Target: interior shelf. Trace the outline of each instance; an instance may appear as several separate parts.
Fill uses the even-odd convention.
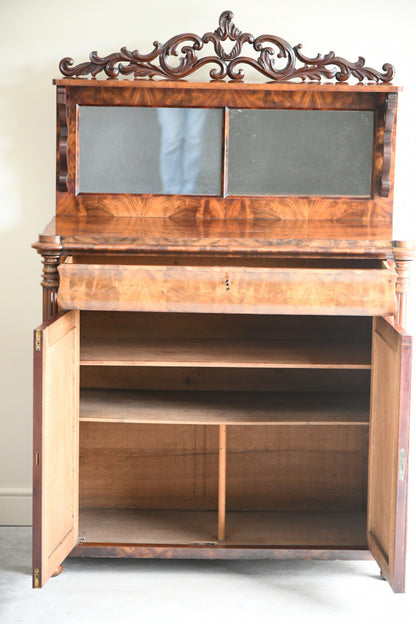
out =
[[[118,390],[82,390],[80,404],[80,421],[87,421],[125,423],[185,424],[214,425],[224,424],[237,425],[321,425],[357,425],[368,426],[369,412],[369,400],[367,394],[337,393],[225,392],[130,391]]]
[[[172,511],[117,509],[98,509],[81,509],[80,514],[80,536],[84,537],[86,542],[111,543],[180,544],[184,545],[201,544],[217,544],[225,546],[245,545],[250,546],[300,547],[313,548],[326,547],[339,548],[367,548],[366,535],[366,512],[227,512],[227,527],[225,539],[219,542],[216,534],[217,511]]]
[[[366,369],[371,368],[370,351],[366,343],[356,341],[270,340],[249,339],[241,340],[223,338],[219,340],[159,338],[96,338],[83,340],[81,346],[81,365],[112,366],[224,367],[231,368],[252,367],[271,368]]]

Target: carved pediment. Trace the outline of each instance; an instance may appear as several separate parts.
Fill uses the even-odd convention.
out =
[[[130,51],[123,46],[120,51],[101,58],[96,51],[91,52],[89,61],[75,65],[72,58],[66,57],[61,60],[59,66],[61,73],[68,77],[90,76],[95,77],[103,71],[110,78],[131,75],[135,78],[158,77],[173,79],[182,79],[207,65],[214,65],[209,72],[211,80],[243,80],[245,75],[244,66],[252,67],[270,80],[284,82],[295,80],[319,82],[323,79],[345,82],[354,77],[360,82],[380,83],[389,82],[393,79],[395,71],[391,64],[385,63],[380,71],[365,66],[365,59],[360,55],[355,63],[337,56],[332,51],[309,58],[301,52],[302,44],[292,46],[282,38],[272,35],[261,35],[255,38],[252,34],[240,31],[233,22],[233,12],[225,11],[220,15],[219,26],[212,32],[207,32],[201,37],[192,33],[177,34],[164,44],[155,41],[153,50],[147,54],[140,54],[138,50]],[[213,44],[215,55],[198,55],[209,44]],[[242,55],[247,50],[249,45],[252,49],[253,56]],[[228,53],[224,46],[224,42],[231,43]],[[172,66],[172,56],[176,62]]]

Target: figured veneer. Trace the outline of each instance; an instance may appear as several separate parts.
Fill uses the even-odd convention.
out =
[[[397,95],[398,88],[385,85],[370,86],[281,84],[247,85],[218,83],[214,84],[194,83],[191,88],[186,83],[113,81],[115,89],[109,89],[106,81],[60,80],[56,84],[67,91],[68,142],[66,151],[67,193],[57,189],[57,214],[63,216],[100,216],[159,217],[221,219],[312,219],[340,221],[391,222],[392,208],[393,166],[383,172],[383,158],[387,137],[391,137],[391,164],[394,161],[395,124],[385,131],[385,124],[389,122],[384,113],[388,94]],[[265,197],[222,197],[179,195],[156,195],[89,193],[79,193],[77,180],[78,154],[78,111],[80,106],[118,106],[226,108],[374,111],[375,115],[373,150],[373,181],[371,197],[287,197],[283,196]],[[389,180],[391,193],[381,193],[381,179]],[[224,126],[224,150],[227,140],[227,122]],[[226,156],[223,160],[226,168],[227,162]]]
[[[166,544],[160,545],[144,544],[85,542],[81,541],[68,556],[73,557],[106,557],[153,559],[189,559],[212,560],[216,559],[229,560],[237,560],[241,559],[254,560],[341,560],[352,561],[373,559],[371,555],[363,546],[349,546],[344,549],[330,546],[312,548],[306,547],[234,546],[223,546],[214,542],[203,544],[190,544],[184,545]],[[304,517],[306,523],[308,518]]]
[[[377,268],[349,268],[348,263],[338,268],[311,268],[291,263],[287,259],[285,268],[217,266],[162,266],[123,264],[85,264],[68,261],[59,267],[60,279],[58,302],[63,309],[187,312],[282,314],[327,314],[362,315],[394,314],[396,310],[395,285],[395,272],[384,263]]]
[[[59,243],[64,253],[94,252],[99,253],[130,253],[162,256],[175,254],[176,263],[181,263],[182,256],[220,256],[235,257],[250,256],[251,263],[258,257],[282,255],[286,254],[300,256],[319,255],[375,256],[386,257],[391,251],[392,228],[390,222],[356,222],[340,223],[327,220],[322,221],[249,219],[212,219],[112,217],[66,217],[56,216],[47,226],[34,247],[39,248]]]
[[[397,101],[400,88],[390,85],[393,69],[388,63],[379,71],[367,67],[360,56],[355,64],[331,53],[311,58],[279,37],[241,33],[225,11],[216,30],[201,37],[185,32],[144,55],[124,49],[105,58],[93,53],[88,62],[74,67],[68,57],[60,63],[65,75],[107,74],[111,80],[57,79],[57,154],[56,215],[33,246],[43,258],[43,313],[45,322],[34,335],[34,407],[33,586],[42,586],[67,556],[230,559],[350,559],[374,557],[395,591],[404,591],[405,567],[411,339],[392,319],[403,321],[413,246],[392,240],[392,230]],[[79,123],[81,107],[218,108],[223,119],[221,191],[219,196],[80,193]],[[229,110],[348,111],[372,124],[371,184],[362,196],[228,196]],[[175,79],[210,64],[212,82],[192,83]],[[259,71],[272,82],[244,84],[242,65]],[[168,77],[160,81],[115,79],[128,75]],[[215,47],[210,57],[197,54],[209,43]],[[177,50],[180,60],[172,68],[170,60]],[[319,84],[322,78],[336,79],[337,83]],[[348,86],[349,76],[363,82]],[[253,45],[254,57],[242,56]]]

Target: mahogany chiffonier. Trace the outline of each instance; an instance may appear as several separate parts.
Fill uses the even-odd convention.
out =
[[[253,36],[236,29],[231,12],[224,12],[217,28],[201,37],[186,32],[145,54],[125,49],[103,58],[92,52],[89,61],[75,66],[69,57],[59,63],[64,78],[57,80],[57,173],[56,215],[34,245],[43,258],[43,323],[34,333],[34,442],[33,585],[40,588],[68,557],[350,559],[374,557],[395,592],[404,592],[411,339],[404,329],[405,296],[413,245],[392,242],[392,222],[396,108],[399,89],[391,85],[394,69],[386,63],[381,71],[329,54],[309,58],[278,36]],[[210,65],[208,81],[183,80]],[[261,83],[243,81],[245,67],[262,77]]]

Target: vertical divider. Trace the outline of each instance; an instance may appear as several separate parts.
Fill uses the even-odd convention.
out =
[[[219,424],[219,471],[218,494],[218,541],[223,541],[225,538],[225,526],[226,504],[226,424]]]
[[[224,110],[223,127],[223,147],[222,160],[223,158],[222,166],[221,193],[222,197],[226,197],[228,193],[228,154],[229,132],[229,108],[225,106]]]

